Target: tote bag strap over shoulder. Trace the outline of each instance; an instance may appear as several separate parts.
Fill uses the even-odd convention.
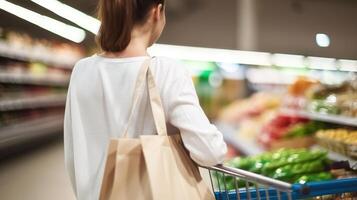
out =
[[[145,82],[146,80],[149,95],[149,99],[154,120],[156,129],[158,134],[162,136],[167,136],[166,122],[165,117],[163,106],[161,100],[159,91],[156,85],[154,76],[150,68],[152,58],[145,60],[140,69],[137,79],[135,87],[131,109],[128,122],[124,130],[124,138],[126,138],[128,134],[129,127],[133,120],[134,113],[139,103],[140,98],[143,96],[145,89]]]

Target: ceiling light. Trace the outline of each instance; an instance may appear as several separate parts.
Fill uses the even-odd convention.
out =
[[[43,15],[41,15],[37,13],[22,7],[9,2],[5,0],[0,0],[0,9],[1,9],[14,15],[38,26],[62,37],[72,41],[78,43],[82,42],[85,38],[86,35],[84,30],[68,25],[64,23]]]
[[[327,34],[321,33],[317,33],[315,37],[317,45],[320,47],[329,47],[330,45],[330,38]]]
[[[221,49],[208,48],[184,46],[161,44],[155,44],[147,50],[151,56],[163,56],[181,60],[192,61],[217,62],[220,67],[231,73],[233,72],[233,66],[226,67],[228,63],[234,64],[266,66],[271,66],[273,65],[281,67],[306,68],[310,69],[327,70],[357,71],[357,60],[344,60],[342,59],[338,60],[334,58],[312,57],[313,56],[306,57],[302,55],[284,54],[273,54],[264,52],[250,51],[244,51]],[[235,65],[238,69],[240,65]],[[202,64],[198,65],[202,67]]]
[[[304,56],[300,55],[281,54],[273,54],[272,57],[272,61],[275,66],[284,67],[300,68],[304,68],[305,67],[305,63]]]
[[[315,57],[309,56],[308,58],[307,56],[307,60],[308,66],[312,69],[329,70],[337,70],[337,60],[333,58]]]
[[[251,65],[255,65],[270,66],[271,64],[270,54],[263,52],[246,51],[230,50],[222,49],[206,48],[183,46],[168,45],[162,44],[156,44],[149,48],[149,53],[153,56],[163,56],[168,57],[185,60],[206,61],[212,62],[229,63],[235,63]]]
[[[94,34],[97,34],[99,30],[100,26],[100,21],[82,12],[63,3],[59,1],[55,0],[30,0],[33,2],[45,8],[62,17],[72,22],[85,29]]]
[[[342,71],[357,72],[357,62],[356,60],[352,60],[340,59],[339,61],[338,59],[339,67],[340,65],[340,70]]]

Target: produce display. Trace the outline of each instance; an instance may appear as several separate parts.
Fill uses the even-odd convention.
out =
[[[301,76],[297,78],[294,83],[289,86],[288,89],[289,94],[295,96],[304,96],[305,92],[310,88],[318,84],[319,82],[313,79],[302,76]]]
[[[357,80],[356,75],[355,77],[348,79],[343,82],[339,84],[332,84],[322,83],[316,80],[309,78],[303,77],[299,77],[293,84],[288,87],[288,92],[285,98],[284,97],[283,107],[286,108],[298,110],[304,110],[315,113],[327,114],[336,115],[341,115],[351,117],[357,117]]]
[[[357,158],[357,131],[355,130],[339,129],[330,129],[328,130],[321,130],[316,133],[316,136],[320,145],[330,150],[355,158]]]
[[[227,123],[240,123],[242,120],[251,118],[258,117],[266,112],[273,110],[275,110],[280,107],[281,103],[281,96],[279,95],[272,94],[262,92],[254,94],[250,97],[246,99],[238,100],[232,103],[222,110],[219,119]]]
[[[352,117],[357,117],[357,79],[354,80],[346,81],[339,85],[332,85],[320,84],[313,87],[307,92],[307,98],[309,99],[309,103],[307,105],[307,110],[312,112],[316,112],[326,114],[342,115]]]
[[[340,85],[327,85],[310,78],[299,77],[296,82],[287,87],[283,94],[279,95],[263,92],[257,93],[246,99],[237,101],[226,108],[220,116],[220,120],[230,125],[231,129],[226,128],[236,141],[227,136],[227,142],[231,142],[238,151],[248,157],[234,157],[228,161],[224,165],[258,174],[278,180],[294,184],[303,184],[311,182],[326,182],[319,184],[324,185],[328,181],[338,179],[357,178],[355,158],[357,158],[357,132],[353,128],[353,118],[357,116],[355,112],[357,88],[357,79],[346,81]],[[239,189],[240,194],[249,189],[254,190],[262,184],[257,181],[246,181],[244,177],[234,178],[228,174],[218,173],[213,173],[215,187],[223,191]],[[332,199],[349,198],[356,197],[357,193],[344,193],[340,195],[328,195],[323,198]],[[317,113],[336,116],[324,116]],[[347,118],[346,123],[340,121]],[[277,97],[275,102],[273,97]]]
[[[283,141],[290,140],[291,144],[287,147],[306,147],[310,146],[314,143],[311,137],[318,130],[326,128],[326,124],[322,122],[312,121],[308,119],[297,116],[294,116],[279,114],[269,122],[262,127],[261,132],[257,140],[267,148],[272,148],[274,149],[282,147],[288,143],[284,143],[280,142]],[[304,138],[310,138],[304,142],[300,141],[300,142],[296,144],[294,138]]]
[[[241,158],[242,157],[238,157],[229,161],[224,165],[245,170],[290,183],[298,183],[303,184],[307,182],[325,181],[337,178],[339,178],[334,171],[333,164],[327,157],[327,152],[320,150],[294,149],[281,149],[276,151],[264,153],[260,155]],[[225,177],[218,173],[214,174],[220,183],[226,183],[226,187],[230,190],[235,188],[235,180],[231,177]],[[246,187],[245,182],[241,181],[237,181],[238,187]],[[223,190],[223,184],[220,184]]]
[[[260,133],[261,127],[272,119],[276,114],[281,104],[281,97],[278,95],[266,93],[256,93],[249,98],[241,100],[237,100],[221,111],[219,118],[219,121],[226,123],[238,128],[237,135],[239,134],[239,137],[249,140],[255,140]]]
[[[309,112],[316,112],[325,114],[344,115],[353,118],[357,100],[356,96],[357,92],[357,79],[349,79],[339,85],[326,85],[314,79],[301,76],[292,84],[288,86],[283,94],[279,94],[264,92],[257,93],[246,99],[236,101],[224,109],[219,117],[219,121],[226,123],[236,129],[235,137],[238,142],[249,142],[249,144],[256,144],[260,150],[274,150],[282,148],[301,148],[310,147],[316,144],[315,132],[322,130],[341,127],[338,123],[330,121],[326,121],[321,118],[310,117]],[[350,145],[348,152],[355,152],[354,147]],[[336,118],[340,121],[343,120],[335,116],[330,116]],[[352,124],[351,119],[349,119],[347,124]]]
[[[283,107],[291,109],[304,109],[306,105],[307,98],[306,97],[306,91],[319,84],[319,82],[313,79],[302,76],[301,76],[296,79],[294,83],[288,86],[287,92],[283,100]]]

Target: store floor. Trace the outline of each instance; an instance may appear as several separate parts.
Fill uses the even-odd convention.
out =
[[[60,139],[52,139],[52,140],[43,144],[36,145],[37,147],[18,153],[0,161],[0,200],[75,200],[67,175],[64,168],[63,141]],[[206,171],[202,171],[205,181],[210,180]]]
[[[64,168],[63,151],[63,142],[59,139],[55,139],[45,144],[41,144],[36,147],[17,154],[6,159],[0,161],[0,199],[3,200],[74,200],[71,187]]]

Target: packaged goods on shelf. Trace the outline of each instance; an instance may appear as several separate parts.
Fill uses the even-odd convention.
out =
[[[318,140],[319,145],[320,145],[330,150],[353,158],[357,158],[357,131],[355,130],[339,129],[331,129],[327,130],[319,131],[315,134]]]
[[[25,142],[37,138],[53,134],[60,134],[63,128],[63,115],[68,85],[72,68],[77,61],[84,56],[84,52],[82,48],[76,45],[53,41],[32,38],[25,34],[21,34],[13,32],[5,32],[0,39],[0,149],[8,148],[21,142]]]
[[[297,115],[311,119],[319,121],[323,121],[336,124],[352,126],[357,126],[356,111],[357,111],[356,102],[357,102],[356,89],[357,79],[353,78],[345,81],[340,84],[334,85],[329,85],[320,83],[314,84],[305,90],[302,95],[296,96],[289,94],[287,96],[284,100],[288,100],[283,103],[282,112],[286,114]],[[300,102],[298,103],[292,103],[290,102]]]
[[[61,107],[55,107],[51,108],[33,109],[22,110],[18,111],[14,111],[0,112],[0,128],[11,126],[20,123],[33,120],[44,116],[63,115],[63,108]],[[1,129],[0,130],[1,133]]]
[[[52,114],[44,115],[31,119],[27,119],[23,121],[18,121],[14,124],[10,125],[0,128],[0,157],[4,156],[8,153],[8,149],[17,145],[21,143],[26,143],[30,141],[52,135],[57,135],[63,131],[63,114],[58,114],[50,113]]]
[[[61,68],[56,68],[42,63],[34,62],[20,62],[0,60],[0,83],[18,84],[29,85],[41,85],[48,86],[65,87],[68,85],[71,71],[67,69]]]
[[[63,43],[40,39],[34,39],[27,35],[14,32],[7,32],[5,35],[5,40],[0,40],[0,56],[21,60],[28,61],[38,61],[47,64],[52,64],[59,67],[72,68],[76,61],[77,61],[84,56],[83,50],[78,46],[71,44]]]
[[[299,76],[292,84],[288,86],[288,90],[286,95],[284,96],[283,101],[283,107],[291,109],[303,109],[306,105],[306,99],[305,94],[307,90],[316,85],[320,83],[317,80],[310,78],[302,76]]]
[[[307,110],[311,112],[316,112],[326,114],[330,114],[347,116],[352,117],[357,117],[357,79],[346,81],[339,85],[331,85],[321,84],[314,86],[311,90],[307,92],[307,97],[309,102],[307,106]]]
[[[24,96],[21,98],[18,97],[14,98],[0,98],[0,111],[6,111],[17,110],[30,109],[47,107],[51,107],[64,106],[65,104],[66,97],[66,93],[60,93],[58,94],[38,95]]]

